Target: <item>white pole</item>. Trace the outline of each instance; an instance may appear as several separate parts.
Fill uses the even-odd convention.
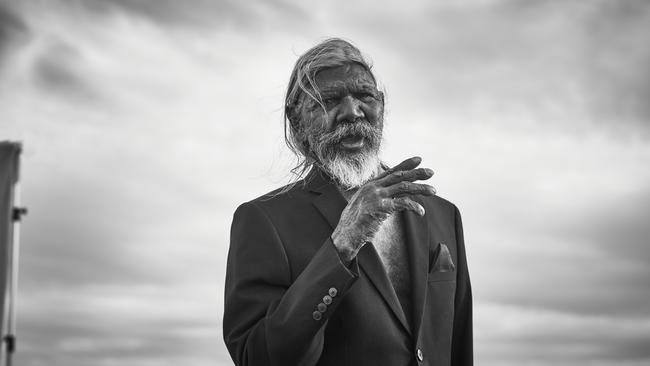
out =
[[[10,222],[7,231],[7,266],[5,270],[7,275],[6,283],[1,285],[5,290],[4,299],[4,314],[0,314],[0,316],[6,315],[7,324],[2,324],[4,329],[0,329],[0,335],[2,338],[0,341],[0,365],[5,366],[11,366],[13,354],[15,350],[16,317],[15,310],[18,283],[19,225],[21,217],[26,211],[19,206],[20,202],[20,187],[17,180],[12,186],[9,187],[9,218]],[[16,163],[19,168],[19,159]]]

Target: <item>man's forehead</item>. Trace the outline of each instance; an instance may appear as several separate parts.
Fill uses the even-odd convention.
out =
[[[328,87],[333,87],[339,84],[353,84],[371,86],[375,86],[374,80],[370,72],[360,65],[355,63],[348,64],[324,69],[318,72],[315,77],[315,83],[319,88]]]

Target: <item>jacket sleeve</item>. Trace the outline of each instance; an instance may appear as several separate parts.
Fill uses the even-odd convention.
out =
[[[325,241],[302,272],[294,279],[281,237],[266,212],[255,203],[251,202],[242,205],[235,211],[231,231],[230,246],[227,263],[223,327],[225,343],[236,366],[283,365],[312,365],[317,362],[322,352],[325,327],[328,319],[336,309],[341,299],[358,277],[358,267],[356,260],[348,267],[344,266],[330,238]],[[327,295],[331,297],[331,303],[326,305],[323,298]]]
[[[464,240],[462,222],[459,210],[455,206],[455,230],[458,254],[457,253],[458,261],[457,288],[455,296],[455,304],[452,343],[452,360],[451,364],[454,366],[469,366],[473,365],[473,349],[472,316],[472,297]]]

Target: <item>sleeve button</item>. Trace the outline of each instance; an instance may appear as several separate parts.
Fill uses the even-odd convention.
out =
[[[318,311],[314,311],[312,315],[314,320],[318,321],[321,320],[322,316],[322,313]]]
[[[334,296],[335,298],[338,292],[336,288],[334,287],[333,287],[328,290],[328,292],[329,296],[333,298]]]
[[[421,349],[419,347],[416,352],[417,356],[417,358],[421,363],[423,360],[423,353]]]
[[[326,304],[323,303],[319,303],[317,306],[317,308],[320,313],[324,313],[327,309],[327,308]]]
[[[323,298],[323,303],[326,305],[330,305],[332,302],[332,297],[328,295],[325,295]]]

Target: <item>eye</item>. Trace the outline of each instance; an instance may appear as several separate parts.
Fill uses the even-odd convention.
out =
[[[360,100],[367,103],[376,100],[376,98],[374,94],[363,92],[364,93],[359,93],[357,96]]]
[[[333,106],[338,100],[338,98],[334,97],[326,97],[322,99],[324,105],[328,107]]]
[[[303,108],[306,110],[311,111],[320,108],[319,104],[317,103],[313,100],[309,99],[310,100],[305,100],[303,103]]]

